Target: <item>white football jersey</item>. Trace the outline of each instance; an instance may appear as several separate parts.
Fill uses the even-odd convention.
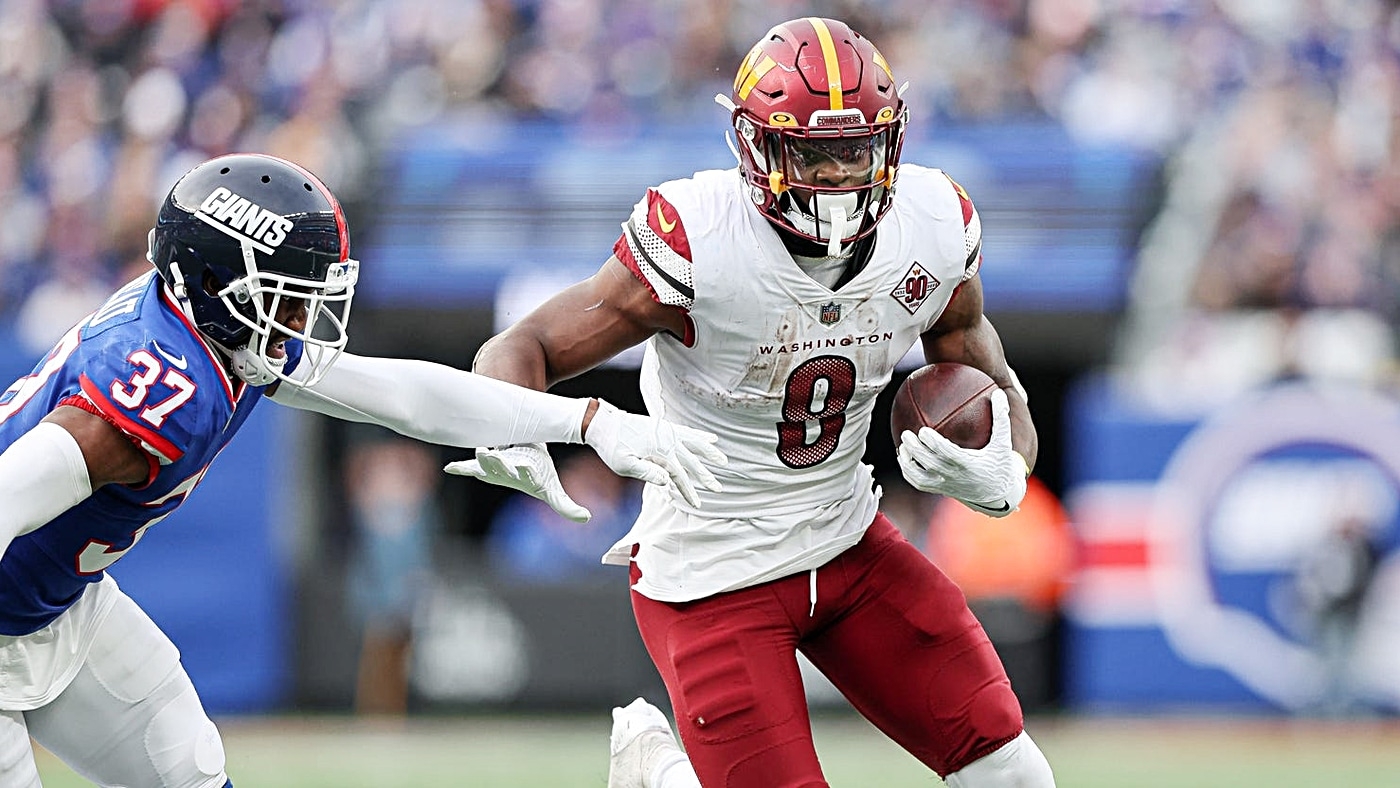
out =
[[[980,222],[966,193],[941,171],[907,164],[900,166],[897,197],[878,227],[873,253],[863,270],[834,291],[816,282],[795,262],[771,224],[754,208],[738,170],[708,171],[649,190],[625,224],[614,253],[651,289],[659,302],[684,309],[688,317],[686,337],[658,334],[648,342],[642,368],[642,391],[650,414],[715,433],[730,463],[716,470],[723,492],[698,491],[703,505],[697,510],[664,489],[647,486],[641,515],[632,530],[603,558],[606,563],[626,563],[636,544],[640,594],[663,601],[687,601],[815,569],[858,541],[876,514],[879,494],[863,455],[877,395],[889,383],[896,364],[942,312],[958,286],[976,273],[980,260]]]

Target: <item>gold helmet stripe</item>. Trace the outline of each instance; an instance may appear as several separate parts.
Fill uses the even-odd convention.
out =
[[[894,77],[888,63],[880,52],[877,49],[874,53],[874,61],[876,65],[882,69],[890,80],[893,81]]]
[[[812,17],[808,19],[812,24],[819,40],[826,67],[830,101],[830,110],[844,110],[843,95],[843,89],[839,62],[837,56],[835,44],[829,29],[821,18]]]
[[[740,100],[746,100],[760,79],[769,71],[776,66],[776,62],[770,57],[765,56],[761,61],[751,67],[749,61],[745,62],[735,80],[735,91]]]

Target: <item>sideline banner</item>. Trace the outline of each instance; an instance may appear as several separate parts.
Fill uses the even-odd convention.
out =
[[[1329,714],[1400,709],[1400,403],[1366,389],[1302,382],[1286,382],[1253,393],[1200,418],[1167,417],[1137,405],[1106,379],[1094,379],[1075,392],[1067,407],[1067,504],[1080,538],[1080,567],[1066,604],[1066,702],[1071,708],[1128,710],[1205,705],[1225,709]]]

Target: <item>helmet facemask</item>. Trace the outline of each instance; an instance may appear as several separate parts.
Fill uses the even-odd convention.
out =
[[[248,341],[241,346],[229,349],[233,371],[250,385],[261,386],[280,381],[299,386],[313,386],[343,350],[348,340],[346,328],[358,273],[358,261],[350,259],[330,265],[324,281],[306,280],[258,269],[253,244],[244,238],[240,243],[247,272],[215,293],[235,319],[249,330]],[[282,344],[289,339],[301,340],[307,353],[303,363],[310,365],[305,373],[294,380],[284,370],[287,358]],[[304,301],[305,322],[300,330],[278,319],[287,300]]]
[[[810,239],[827,245],[829,254],[835,256],[846,245],[865,235],[873,227],[892,180],[886,167],[889,156],[889,129],[883,129],[872,133],[827,135],[782,133],[770,135],[772,147],[777,149],[784,190],[779,194],[778,207],[796,232]]]

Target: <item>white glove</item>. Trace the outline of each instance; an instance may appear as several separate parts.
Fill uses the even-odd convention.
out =
[[[718,439],[714,434],[655,418],[625,412],[600,399],[584,440],[615,473],[664,486],[671,482],[691,507],[701,506],[694,483],[712,491],[720,491],[723,487],[705,464],[726,465],[729,459],[714,445]]]
[[[992,433],[988,446],[975,450],[961,448],[929,427],[921,428],[917,435],[908,429],[902,433],[897,459],[904,478],[914,487],[924,492],[945,495],[956,499],[975,510],[994,517],[1003,517],[1016,509],[1026,493],[1028,470],[1026,459],[1012,448],[1008,399],[1004,391],[999,388],[992,392]]]
[[[601,399],[584,440],[615,473],[659,485],[674,484],[688,503],[698,507],[699,503],[692,477],[708,490],[719,491],[722,486],[701,459],[717,465],[727,465],[727,457],[713,445],[718,438],[711,433],[620,410]],[[565,493],[545,444],[535,443],[496,449],[478,449],[474,460],[453,462],[443,468],[448,473],[468,476],[523,492],[544,501],[561,515],[576,522],[587,522],[592,514]]]
[[[576,502],[564,491],[553,462],[544,443],[533,443],[495,449],[478,449],[474,460],[458,461],[447,464],[443,470],[449,474],[470,476],[486,482],[514,489],[542,500],[562,516],[574,522],[587,522],[591,517],[589,510]]]

